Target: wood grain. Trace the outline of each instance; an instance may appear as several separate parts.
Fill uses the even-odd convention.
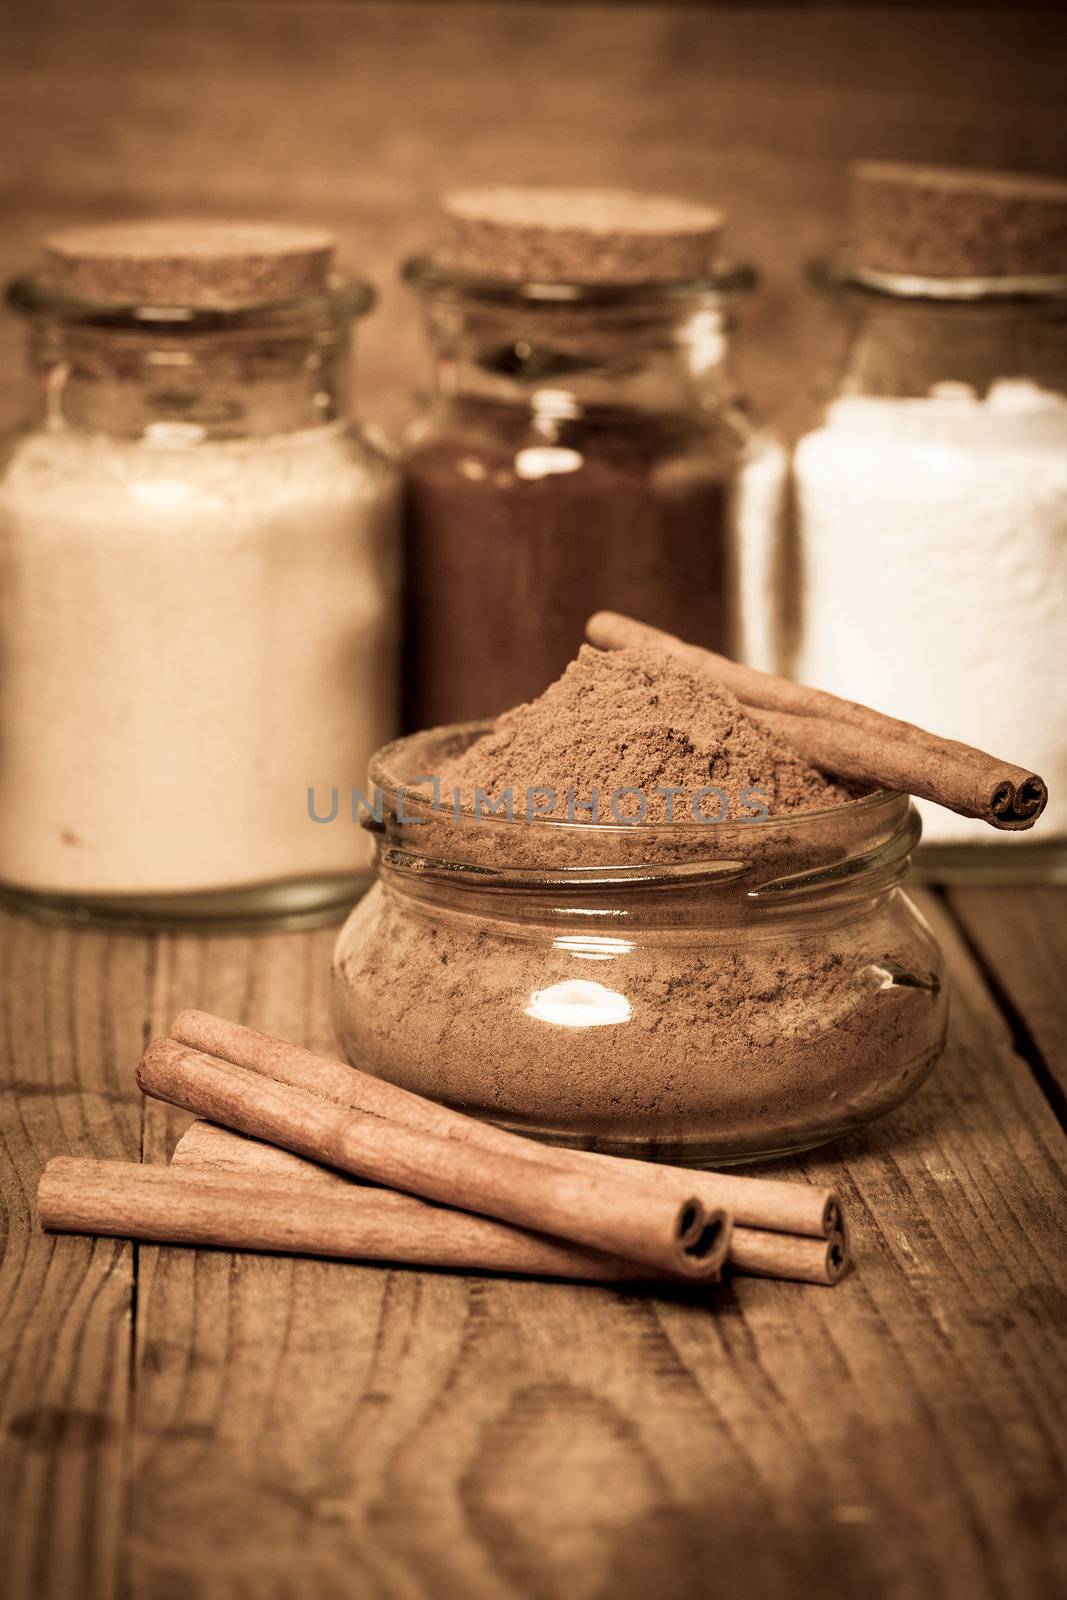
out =
[[[840,1185],[855,1227],[858,1270],[833,1293],[756,1279],[721,1287],[710,1310],[695,1298],[143,1246],[139,1252],[132,1413],[127,1421],[125,1338],[131,1269],[122,1247],[69,1239],[65,1259],[16,1212],[5,1265],[9,1366],[4,1419],[19,1419],[6,1486],[21,1513],[7,1593],[15,1600],[73,1593],[111,1598],[124,1562],[129,1600],[302,1600],[661,1597],[819,1593],[829,1571],[840,1596],[1024,1597],[1054,1590],[1062,1565],[1065,1415],[1058,1379],[1067,1346],[1061,1233],[1066,1142],[946,908],[931,894],[923,900],[947,949],[956,991],[950,1050],[922,1095],[879,1127],[779,1171]],[[13,1153],[26,1194],[43,1159],[59,1150],[134,1155],[138,1116],[127,1082],[142,1039],[187,1004],[209,1008],[323,1050],[333,1047],[325,1021],[330,931],[254,938],[121,938],[40,929],[3,919],[5,1041],[19,1041],[26,1135]],[[145,1155],[163,1160],[185,1119],[146,1106]],[[122,1524],[123,1426],[131,1476]],[[49,1082],[96,1086],[42,1094]]]
[[[1067,1125],[1067,920],[1063,915],[1063,891],[1053,888],[1024,889],[969,887],[948,890],[949,904],[980,959],[1003,1007],[1009,1012],[1019,1048],[1032,1060],[1063,1123]]]
[[[410,388],[425,377],[419,315],[395,276],[398,260],[426,240],[433,195],[448,186],[504,180],[632,184],[720,203],[729,212],[732,249],[761,263],[766,287],[745,315],[742,367],[754,399],[791,429],[800,424],[834,357],[825,313],[802,284],[800,265],[837,236],[842,225],[843,163],[856,155],[1067,171],[1061,102],[1067,16],[1018,8],[655,6],[329,3],[325,0],[183,0],[182,4],[10,0],[0,11],[0,191],[8,197],[0,243],[0,271],[6,278],[32,260],[39,236],[59,225],[132,215],[226,214],[320,223],[336,228],[346,259],[380,285],[382,304],[361,335],[360,404],[371,417],[394,427],[408,414]],[[0,370],[12,374],[20,335],[9,316],[0,335]],[[0,422],[18,415],[18,387],[10,375],[0,387]]]
[[[80,1593],[102,1600],[118,1595],[123,1457],[128,1441],[130,1342],[134,1249],[123,1241],[46,1238],[37,1228],[33,1209],[37,1177],[47,1158],[63,1152],[138,1159],[141,1109],[132,1069],[143,1038],[144,1000],[151,973],[152,949],[141,940],[50,931],[3,914],[0,918],[0,1191],[3,1221],[0,1261],[0,1589],[12,1600],[67,1600]]]

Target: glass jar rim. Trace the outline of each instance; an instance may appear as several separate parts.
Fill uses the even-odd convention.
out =
[[[789,898],[887,874],[895,880],[902,875],[921,831],[918,816],[907,795],[883,789],[833,807],[730,822],[612,823],[561,821],[548,816],[513,817],[441,801],[439,787],[429,796],[433,762],[458,754],[493,723],[475,722],[439,727],[408,735],[381,748],[369,762],[372,811],[363,824],[379,836],[379,864],[391,877],[476,891],[580,893],[591,891],[728,889],[739,884],[747,901]],[[488,829],[474,848],[473,828]]]
[[[746,262],[726,263],[702,278],[691,280],[657,280],[629,283],[519,280],[462,272],[428,253],[412,256],[404,262],[400,273],[405,283],[427,298],[464,299],[507,308],[554,307],[594,308],[655,307],[670,308],[685,300],[702,299],[732,300],[754,291],[759,281],[755,267]]]
[[[356,319],[367,314],[377,301],[376,290],[367,280],[333,277],[322,291],[296,298],[201,306],[178,303],[147,303],[72,296],[55,289],[39,276],[29,272],[8,283],[5,299],[16,313],[31,318],[50,318],[70,325],[113,329],[188,332],[220,332],[269,327],[328,318]]]
[[[584,895],[596,895],[597,915],[621,915],[629,894],[670,895],[672,904],[699,908],[708,893],[767,908],[820,898],[839,905],[852,896],[890,888],[902,879],[922,829],[909,795],[883,789],[835,807],[733,823],[591,823],[485,815],[468,806],[456,812],[425,792],[426,768],[438,756],[454,756],[491,723],[466,723],[426,730],[383,746],[369,764],[373,813],[363,821],[378,837],[378,865],[385,879],[423,897],[449,892],[472,897],[484,910],[486,894],[511,913],[520,904],[552,905],[560,916],[585,905]],[[472,828],[487,829],[472,844]]]
[[[928,302],[943,305],[1006,304],[1039,305],[1067,301],[1067,273],[1038,276],[960,277],[938,277],[900,272],[883,272],[859,266],[840,258],[820,257],[810,261],[805,272],[809,282],[819,291],[832,294],[840,293],[896,300]]]

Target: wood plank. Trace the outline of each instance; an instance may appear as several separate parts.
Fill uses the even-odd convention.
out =
[[[791,1167],[843,1185],[857,1230],[858,1273],[833,1292],[754,1280],[729,1285],[708,1305],[694,1299],[167,1249],[143,1250],[138,1323],[133,1600],[166,1600],[174,1594],[356,1597],[663,1597],[738,1591],[757,1597],[818,1590],[830,1571],[840,1595],[1028,1597],[1056,1585],[1066,1429],[1057,1379],[1067,1346],[1058,1210],[1063,1206],[1065,1142],[955,929],[933,896],[925,901],[949,952],[957,988],[950,1050],[927,1090],[883,1125]],[[205,1003],[295,1039],[324,1045],[327,933],[252,940],[165,943],[155,985],[154,1025],[185,1003]],[[163,1153],[163,1112],[148,1109],[148,1148]]]
[[[1009,7],[972,13],[949,7],[742,7],[441,4],[201,3],[131,8],[120,0],[93,5],[11,0],[0,11],[0,184],[7,198],[0,271],[5,278],[32,261],[40,234],[74,220],[180,212],[319,220],[337,228],[346,259],[380,285],[382,302],[360,336],[359,398],[367,415],[394,428],[407,417],[411,387],[425,378],[420,317],[395,273],[400,259],[427,239],[434,193],[461,183],[515,181],[626,183],[713,199],[729,212],[731,247],[763,268],[767,287],[745,312],[742,372],[757,404],[798,427],[835,354],[823,308],[804,286],[801,265],[842,231],[843,163],[858,155],[1067,171],[1061,105],[1067,18]],[[0,320],[0,368],[16,358],[20,330],[10,316]],[[12,421],[21,402],[16,384],[0,388],[0,421]]]
[[[134,1252],[125,1242],[45,1237],[35,1225],[34,1200],[38,1175],[46,1160],[61,1152],[138,1159],[141,1108],[132,1070],[142,1045],[143,1018],[153,956],[151,941],[89,932],[49,930],[0,912],[0,1197],[4,1218],[0,1283],[0,1582],[6,1600],[109,1600],[118,1593]]]
[[[1067,889],[968,887],[947,890],[949,906],[965,931],[1002,1000],[1012,1011],[1021,1046],[1029,1055],[1062,1121],[1067,1111]]]
[[[143,1246],[140,1251],[132,1460],[137,1492],[132,1500],[129,1532],[132,1600],[165,1600],[192,1589],[206,1600],[243,1596],[330,1597],[382,1593],[357,1550],[333,1547],[329,1501],[350,1482],[353,1467],[330,1450],[340,1383],[343,1412],[358,1406],[377,1327],[377,1306],[387,1274],[368,1272],[369,1294],[353,1278],[321,1271],[325,1263]],[[151,1006],[151,1033],[164,1033],[177,1010],[190,1003],[259,1024],[327,1050],[335,1049],[325,993],[334,929],[305,934],[163,939]],[[189,1117],[155,1102],[145,1102],[145,1159],[166,1160]]]

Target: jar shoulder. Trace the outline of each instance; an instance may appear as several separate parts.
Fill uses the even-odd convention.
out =
[[[357,417],[348,420],[341,430],[340,438],[344,449],[353,465],[383,479],[389,479],[399,472],[401,453],[401,445],[379,425]]]

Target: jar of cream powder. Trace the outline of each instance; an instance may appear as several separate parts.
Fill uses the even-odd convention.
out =
[[[379,796],[378,881],[338,936],[333,973],[334,1016],[343,1047],[353,1063],[398,1084],[514,1130],[567,1145],[693,1164],[739,1161],[808,1148],[881,1116],[912,1094],[927,1076],[943,1044],[947,1009],[939,947],[901,888],[920,825],[908,797],[883,791],[830,808],[745,822],[606,825],[482,814],[430,791],[425,775],[441,771],[486,730],[480,724],[414,735],[380,751],[370,774]]]
[[[309,817],[308,789],[359,780],[374,749],[395,732],[398,515],[396,469],[348,415],[350,323],[373,303],[368,286],[336,280],[331,236],[314,229],[213,223],[154,223],[71,230],[48,241],[39,271],[11,286],[10,303],[28,320],[36,415],[0,456],[0,883],[6,898],[45,913],[158,921],[339,915],[365,882],[370,855],[357,829],[324,829]]]

